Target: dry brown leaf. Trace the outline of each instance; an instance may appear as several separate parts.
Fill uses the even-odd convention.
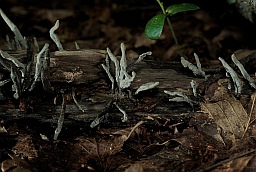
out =
[[[240,49],[238,50],[237,50],[234,52],[235,56],[238,60],[240,60],[246,57],[251,54],[256,52],[255,50],[245,49]]]
[[[218,171],[226,172],[247,171],[251,171],[251,172],[256,170],[256,162],[255,164],[256,159],[255,155],[250,155],[252,156],[245,156],[232,160],[231,160],[212,170],[210,171],[213,172],[220,172]]]
[[[222,131],[223,136],[225,136],[225,139],[230,140],[234,143],[236,138],[241,138],[245,130],[246,124],[248,120],[248,116],[245,110],[242,105],[237,99],[232,96],[226,94],[224,98],[223,96],[223,100],[220,100],[214,103],[201,103],[201,110],[208,114],[210,118],[212,118],[214,121],[218,126],[220,131]]]
[[[217,125],[214,121],[213,119],[209,119],[209,118],[208,114],[195,114],[191,120],[190,121],[190,126],[196,126],[198,132],[199,132],[204,135],[204,136],[209,138],[210,143],[216,146],[219,145],[217,146],[223,147],[221,146],[226,146],[226,144],[222,137],[219,129]],[[221,145],[219,144],[220,142],[221,144]]]
[[[144,32],[143,34],[141,34],[137,36],[136,37],[135,43],[134,46],[135,48],[139,48],[144,46],[146,47],[150,47],[151,45],[156,43],[156,40],[151,40],[145,36]]]
[[[87,152],[92,156],[110,156],[115,154],[121,151],[124,143],[131,135],[135,130],[137,128],[142,124],[145,122],[143,121],[139,121],[135,126],[124,130],[120,130],[110,134],[109,133],[110,137],[96,140],[97,139],[91,138],[79,139],[80,143],[80,144],[84,149]]]
[[[227,27],[223,29],[222,30],[219,35],[215,36],[212,41],[213,43],[218,45],[219,47],[223,47],[222,42],[225,42],[223,41],[231,39],[234,41],[232,42],[238,43],[242,43],[244,38],[242,31],[240,29],[233,27]]]
[[[101,139],[97,140],[93,138],[87,138],[83,139],[81,138],[79,139],[80,143],[80,144],[89,155],[91,155],[91,157],[105,157],[113,155],[116,153],[121,151],[122,150],[123,140],[121,137],[118,137],[114,136],[107,139]]]
[[[7,131],[4,126],[0,126],[0,133],[7,133]]]
[[[55,20],[59,20],[74,16],[74,11],[66,9],[53,9],[55,10],[47,9],[39,9],[37,12],[36,10],[34,15],[40,18],[42,19],[40,20],[44,20],[45,19],[51,21],[53,23],[57,21]]]
[[[125,172],[144,172],[142,165],[138,163],[131,165],[130,167],[125,170]]]
[[[31,135],[21,134],[20,134],[17,139],[17,141],[16,145],[12,148],[13,152],[15,152],[16,155],[23,155],[20,157],[24,158],[28,158],[26,159],[30,160],[34,159],[38,157],[38,150],[35,146],[34,140],[32,136]]]
[[[183,146],[184,148],[188,149],[192,149],[193,147],[197,147],[199,149],[203,149],[209,145],[209,143],[205,137],[200,133],[202,132],[198,132],[195,128],[191,127],[192,128],[183,129],[185,130],[181,133],[176,135],[177,138],[171,139],[171,140],[176,142]]]
[[[1,171],[6,172],[31,172],[30,167],[26,161],[20,158],[15,156],[16,155],[7,154],[13,159],[8,159],[2,162],[1,165]]]
[[[230,79],[226,78],[224,79],[220,79],[216,82],[215,82],[208,87],[205,92],[205,96],[204,97],[207,101],[216,102],[220,100],[224,100],[222,99],[228,94],[229,90],[226,88],[228,88],[228,84],[230,84]]]

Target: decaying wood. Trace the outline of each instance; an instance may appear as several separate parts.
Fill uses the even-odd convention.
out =
[[[74,51],[58,51],[51,53],[50,57],[51,61],[50,68],[50,78],[49,78],[51,82],[73,82],[78,84],[81,83],[85,83],[89,81],[97,80],[100,72],[102,71],[101,66],[101,65],[104,61],[105,55],[106,55],[106,51],[102,50],[78,50]]]
[[[106,80],[108,83],[108,78],[101,64],[105,62],[106,51],[102,50],[76,50],[74,51],[58,51],[50,53],[51,59],[50,71],[49,79],[51,83],[73,83],[70,85],[79,87],[80,84],[89,83],[96,83],[100,79]],[[163,64],[149,61],[143,61],[133,66],[131,70],[136,72],[136,77],[131,86],[133,93],[139,86],[148,82],[159,82],[157,88],[159,93],[155,93],[167,96],[162,92],[165,90],[174,91],[178,89],[192,93],[190,83],[192,79],[199,83],[205,79],[194,78],[192,74],[186,73],[183,71],[183,67],[178,63]],[[78,121],[84,122],[89,125],[106,106],[108,101],[111,88],[109,84],[109,92],[97,94],[97,88],[93,88],[98,97],[99,97],[100,101],[95,101],[90,97],[83,101],[79,100],[79,104],[84,109],[84,113],[72,102],[67,104],[65,120],[64,125],[72,125]],[[18,109],[9,110],[9,113],[2,113],[0,117],[7,119],[28,118],[32,118],[39,122],[56,124],[61,109],[61,105],[54,106],[53,101],[47,104],[34,104],[34,112],[31,114],[21,114]],[[131,119],[130,112],[132,112],[134,103],[127,101],[122,101],[121,106],[126,107],[129,119]],[[121,114],[114,110],[112,113],[116,119],[121,119]],[[137,114],[142,115],[148,116],[148,113],[143,111]],[[159,105],[160,111],[167,108]],[[152,103],[150,106],[155,106]],[[169,114],[171,112],[164,112]],[[88,95],[82,95],[86,97]],[[190,109],[190,106],[186,107]],[[150,114],[154,116],[154,113]],[[126,123],[121,125],[127,125]]]
[[[100,64],[104,63],[104,59],[106,55],[106,50],[80,50],[78,51],[58,51],[51,53],[50,82],[74,82],[75,84],[84,83],[96,80],[105,75],[105,72]],[[136,72],[136,77],[132,85],[134,89],[138,88],[141,84],[149,82],[160,82],[158,88],[165,89],[173,89],[177,88],[184,89],[190,89],[190,83],[192,79],[199,82],[203,81],[203,79],[191,77],[181,72],[178,72],[171,68],[179,66],[179,71],[183,70],[181,65],[179,63],[173,64],[175,63],[165,64],[164,70],[161,65],[155,62],[154,67],[146,62],[141,62],[133,67],[132,66],[132,70]],[[108,80],[107,76],[105,80]]]
[[[104,63],[104,59],[106,55],[106,50],[98,50],[92,49],[90,50],[62,51],[58,51],[51,53],[50,82],[73,82],[77,84],[82,83],[86,83],[89,81],[94,81],[105,75],[105,72],[102,68],[101,64]],[[197,83],[201,83],[205,80],[202,78],[197,78],[193,77],[192,73],[183,73],[187,70],[179,63],[164,63],[164,64],[157,62],[143,61],[138,64],[134,66],[131,70],[136,72],[136,78],[132,84],[132,88],[137,89],[141,84],[149,82],[161,82],[157,87],[161,89],[168,89],[173,90],[177,88],[184,89],[190,89],[190,83],[193,78]],[[240,62],[245,65],[251,60],[255,59],[255,52],[243,58]],[[216,78],[215,80],[220,78],[224,76],[225,72],[221,72],[220,67],[217,73],[221,76]],[[235,67],[234,64],[231,64],[232,67]]]

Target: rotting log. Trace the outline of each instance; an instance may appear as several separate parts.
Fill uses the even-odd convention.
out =
[[[165,103],[162,105],[160,100],[156,100],[162,97],[169,97],[162,92],[165,90],[173,91],[182,90],[191,95],[191,88],[190,83],[192,79],[198,83],[203,82],[204,79],[196,78],[191,74],[184,72],[184,69],[180,63],[164,63],[147,60],[133,66],[131,70],[136,72],[136,77],[131,86],[132,91],[134,91],[142,84],[149,82],[157,82],[161,83],[157,87],[157,92],[155,97],[155,102],[144,106],[152,106],[153,103],[157,104],[155,110],[150,112],[141,110],[139,111],[134,110],[134,107],[129,108],[127,112],[130,118],[135,118],[137,114],[140,116],[137,120],[141,119],[141,116],[156,115],[162,114],[163,115],[178,114],[177,108],[167,107]],[[108,77],[102,67],[101,64],[105,62],[106,51],[102,50],[76,50],[74,51],[57,51],[51,53],[51,63],[49,73],[49,79],[52,84],[56,83],[74,86],[77,88],[82,87],[87,87],[86,83],[95,83],[96,86],[100,79],[103,80],[108,81]],[[95,91],[93,97],[97,94],[99,101],[93,101],[94,97],[80,98],[79,103],[84,110],[84,112],[80,111],[78,107],[72,102],[67,105],[64,126],[72,126],[79,121],[85,123],[84,125],[89,125],[95,118],[105,108],[108,101],[110,92],[104,92],[104,90],[99,93]],[[35,104],[34,111],[29,114],[20,113],[18,109],[7,109],[9,110],[1,114],[1,118],[5,120],[22,119],[27,118],[36,120],[39,123],[46,123],[55,126],[61,109],[61,105],[53,106],[53,99],[51,102],[40,104]],[[116,119],[121,126],[129,125],[129,123],[121,123],[121,118],[122,114],[116,110],[110,112],[112,117]],[[131,102],[127,101],[122,101],[122,107],[129,107]],[[187,112],[191,111],[191,107],[189,105],[181,107]],[[88,95],[82,95],[82,97],[86,97]],[[94,89],[98,91],[98,88],[91,88]],[[109,84],[109,90],[112,88]]]
[[[93,81],[98,79],[103,76],[104,76],[105,72],[101,66],[104,62],[104,59],[106,55],[106,50],[96,50],[91,50],[67,51],[58,51],[51,53],[50,82],[73,82],[76,84],[85,83],[89,81]],[[185,89],[190,89],[190,81],[193,79],[198,82],[204,81],[203,79],[192,77],[194,76],[189,76],[181,72],[184,68],[178,63],[166,63],[147,61],[143,61],[131,68],[131,70],[136,72],[136,77],[132,85],[132,89],[137,89],[141,84],[149,82],[160,82],[158,88],[163,89],[170,89],[172,90],[176,88]]]
[[[81,83],[85,83],[88,81],[92,81],[98,79],[99,74],[102,70],[101,64],[104,62],[104,59],[106,55],[106,51],[104,50],[78,50],[74,51],[57,51],[50,54],[50,62],[51,60],[50,69],[50,78],[49,76],[50,82],[73,82],[77,84]]]

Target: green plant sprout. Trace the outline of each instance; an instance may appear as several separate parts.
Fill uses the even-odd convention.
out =
[[[182,53],[179,44],[169,17],[175,15],[176,13],[194,10],[198,10],[199,8],[199,7],[193,4],[187,3],[176,4],[172,5],[165,9],[162,2],[160,0],[156,0],[158,3],[163,13],[164,14],[160,14],[156,15],[150,19],[146,25],[145,30],[145,34],[148,38],[153,39],[159,39],[160,36],[162,32],[165,21],[166,19],[169,28],[176,44],[178,49],[178,53],[182,56]]]

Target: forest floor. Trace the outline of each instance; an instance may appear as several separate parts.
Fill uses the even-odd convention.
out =
[[[196,63],[194,53],[198,55],[204,71],[210,76],[206,79],[194,76],[192,72],[180,65],[180,56],[168,28],[164,27],[163,32],[159,40],[149,40],[144,33],[144,29],[147,22],[151,17],[160,12],[156,2],[132,1],[82,1],[48,0],[43,1],[27,0],[21,3],[17,0],[4,0],[1,8],[17,27],[24,36],[30,40],[36,37],[40,48],[47,42],[50,46],[50,53],[59,51],[49,35],[49,31],[58,19],[61,25],[56,32],[65,50],[71,51],[75,49],[75,42],[83,49],[92,49],[97,52],[109,48],[116,55],[121,55],[120,44],[125,43],[127,58],[137,58],[140,54],[151,51],[152,55],[146,57],[142,66],[147,66],[145,77],[149,73],[156,79],[162,80],[169,79],[152,90],[130,97],[129,91],[134,91],[136,86],[126,92],[128,96],[116,103],[128,113],[128,122],[121,122],[122,114],[111,101],[111,83],[101,67],[102,72],[98,75],[97,79],[78,83],[63,80],[50,83],[54,88],[54,93],[46,93],[39,82],[33,91],[24,93],[22,97],[17,99],[13,98],[12,84],[8,83],[1,88],[0,101],[0,159],[2,171],[122,171],[130,172],[163,171],[254,171],[256,167],[255,162],[256,148],[256,128],[255,89],[242,76],[238,68],[232,65],[231,55],[235,54],[238,60],[243,62],[245,68],[255,81],[256,36],[255,25],[241,17],[234,8],[222,2],[211,1],[207,4],[199,1],[200,10],[177,14],[171,20],[181,48],[185,58],[192,63]],[[220,63],[219,57],[223,58],[239,75],[243,88],[240,94],[236,93],[232,79],[225,76],[225,68]],[[0,18],[0,50],[6,50],[6,34],[12,39],[13,34],[4,21]],[[64,124],[58,139],[53,139],[59,115],[63,109],[62,102],[64,96],[66,103]],[[188,96],[190,101],[169,101],[172,96],[165,94],[164,90],[180,92]],[[94,128],[89,126],[98,114],[103,114],[107,118]],[[192,79],[196,81],[198,94],[194,95],[189,83]],[[146,81],[156,82],[151,78],[144,78],[138,73],[137,84]],[[11,74],[1,67],[2,78],[6,78]],[[72,61],[72,55],[68,65],[80,65],[81,61]],[[77,107],[75,97],[86,111],[82,111]],[[86,67],[90,71],[92,64]],[[159,76],[161,72],[167,76]]]

